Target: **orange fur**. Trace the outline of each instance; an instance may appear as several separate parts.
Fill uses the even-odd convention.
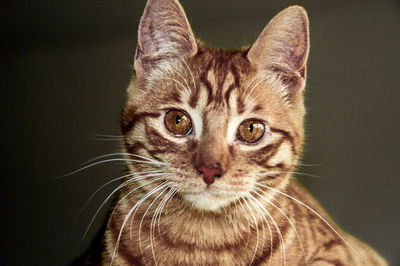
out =
[[[305,114],[303,96],[306,78],[306,63],[309,47],[307,14],[303,8],[296,6],[285,9],[271,20],[252,47],[235,51],[208,48],[194,37],[183,10],[177,0],[149,0],[139,27],[139,41],[135,62],[136,75],[128,89],[128,95],[121,119],[121,126],[127,160],[128,173],[138,173],[160,171],[159,175],[127,180],[120,190],[106,229],[98,257],[90,253],[85,262],[119,265],[303,265],[386,265],[385,261],[370,248],[340,230],[330,219],[316,201],[291,178],[302,149],[304,137],[303,119]],[[176,136],[165,127],[164,121],[167,110],[178,110],[190,116],[192,128],[188,135]],[[238,126],[250,119],[263,123],[265,130],[261,139],[253,144],[238,139]],[[218,173],[205,183],[202,177],[207,171]]]

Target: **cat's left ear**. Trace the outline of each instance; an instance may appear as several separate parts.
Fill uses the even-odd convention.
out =
[[[260,71],[265,71],[276,75],[286,87],[289,98],[294,98],[298,93],[304,89],[306,76],[306,64],[309,48],[309,40],[308,19],[306,11],[301,6],[292,6],[285,9],[278,14],[270,21],[254,44],[250,49],[248,53],[248,58],[251,64],[255,66]]]
[[[175,57],[184,57],[194,55],[197,51],[197,46],[194,35],[183,9],[177,0],[148,0],[145,10],[140,22],[138,37],[138,45],[135,58],[135,68],[136,72],[139,76],[147,73],[156,65],[159,60]]]

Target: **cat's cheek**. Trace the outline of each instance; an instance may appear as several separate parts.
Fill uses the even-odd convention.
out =
[[[268,166],[272,168],[285,168],[293,164],[294,158],[292,147],[288,142],[285,142],[281,144],[281,145],[274,156],[271,157],[268,162]]]

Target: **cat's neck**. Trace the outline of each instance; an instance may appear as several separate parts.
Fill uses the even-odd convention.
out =
[[[152,258],[154,249],[159,252],[163,250],[176,253],[184,252],[190,250],[196,250],[201,254],[209,256],[216,250],[226,250],[237,249],[242,255],[244,261],[251,261],[272,248],[281,245],[280,239],[291,226],[288,222],[293,213],[293,204],[290,199],[275,193],[275,199],[271,200],[260,194],[255,194],[253,200],[239,201],[215,212],[198,210],[185,201],[178,195],[173,197],[166,203],[160,216],[155,215],[162,199],[154,201],[150,200],[143,203],[136,212],[128,213],[128,206],[134,206],[143,195],[139,193],[133,195],[127,200],[121,202],[112,215],[107,233],[108,255],[112,254],[118,249],[117,255],[130,256],[131,262],[136,257]],[[292,192],[299,189],[293,181],[281,192]],[[120,242],[119,247],[115,250],[115,243]],[[254,257],[254,250],[258,250]],[[140,256],[143,252],[147,256]],[[124,228],[122,232],[118,229]],[[123,194],[119,197],[123,199]],[[271,237],[270,232],[274,232]]]

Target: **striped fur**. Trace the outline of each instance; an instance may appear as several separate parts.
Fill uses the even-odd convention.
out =
[[[306,62],[308,51],[308,20],[304,9],[295,5],[279,13],[268,25],[252,47],[233,51],[209,48],[195,39],[180,4],[175,0],[149,0],[139,30],[139,40],[135,63],[136,75],[129,86],[127,100],[121,118],[121,130],[126,154],[128,173],[160,173],[133,179],[127,178],[120,189],[100,241],[81,259],[80,264],[126,265],[386,265],[383,259],[367,246],[340,230],[330,219],[314,199],[291,178],[301,151],[304,138],[303,119],[305,112],[303,101],[306,73]],[[193,130],[186,136],[175,136],[164,126],[164,115],[169,110],[182,110],[190,116]],[[237,140],[238,126],[247,119],[257,119],[265,125],[265,135],[256,143],[250,144]],[[223,174],[211,184],[206,184],[196,169],[200,164],[220,168]]]

